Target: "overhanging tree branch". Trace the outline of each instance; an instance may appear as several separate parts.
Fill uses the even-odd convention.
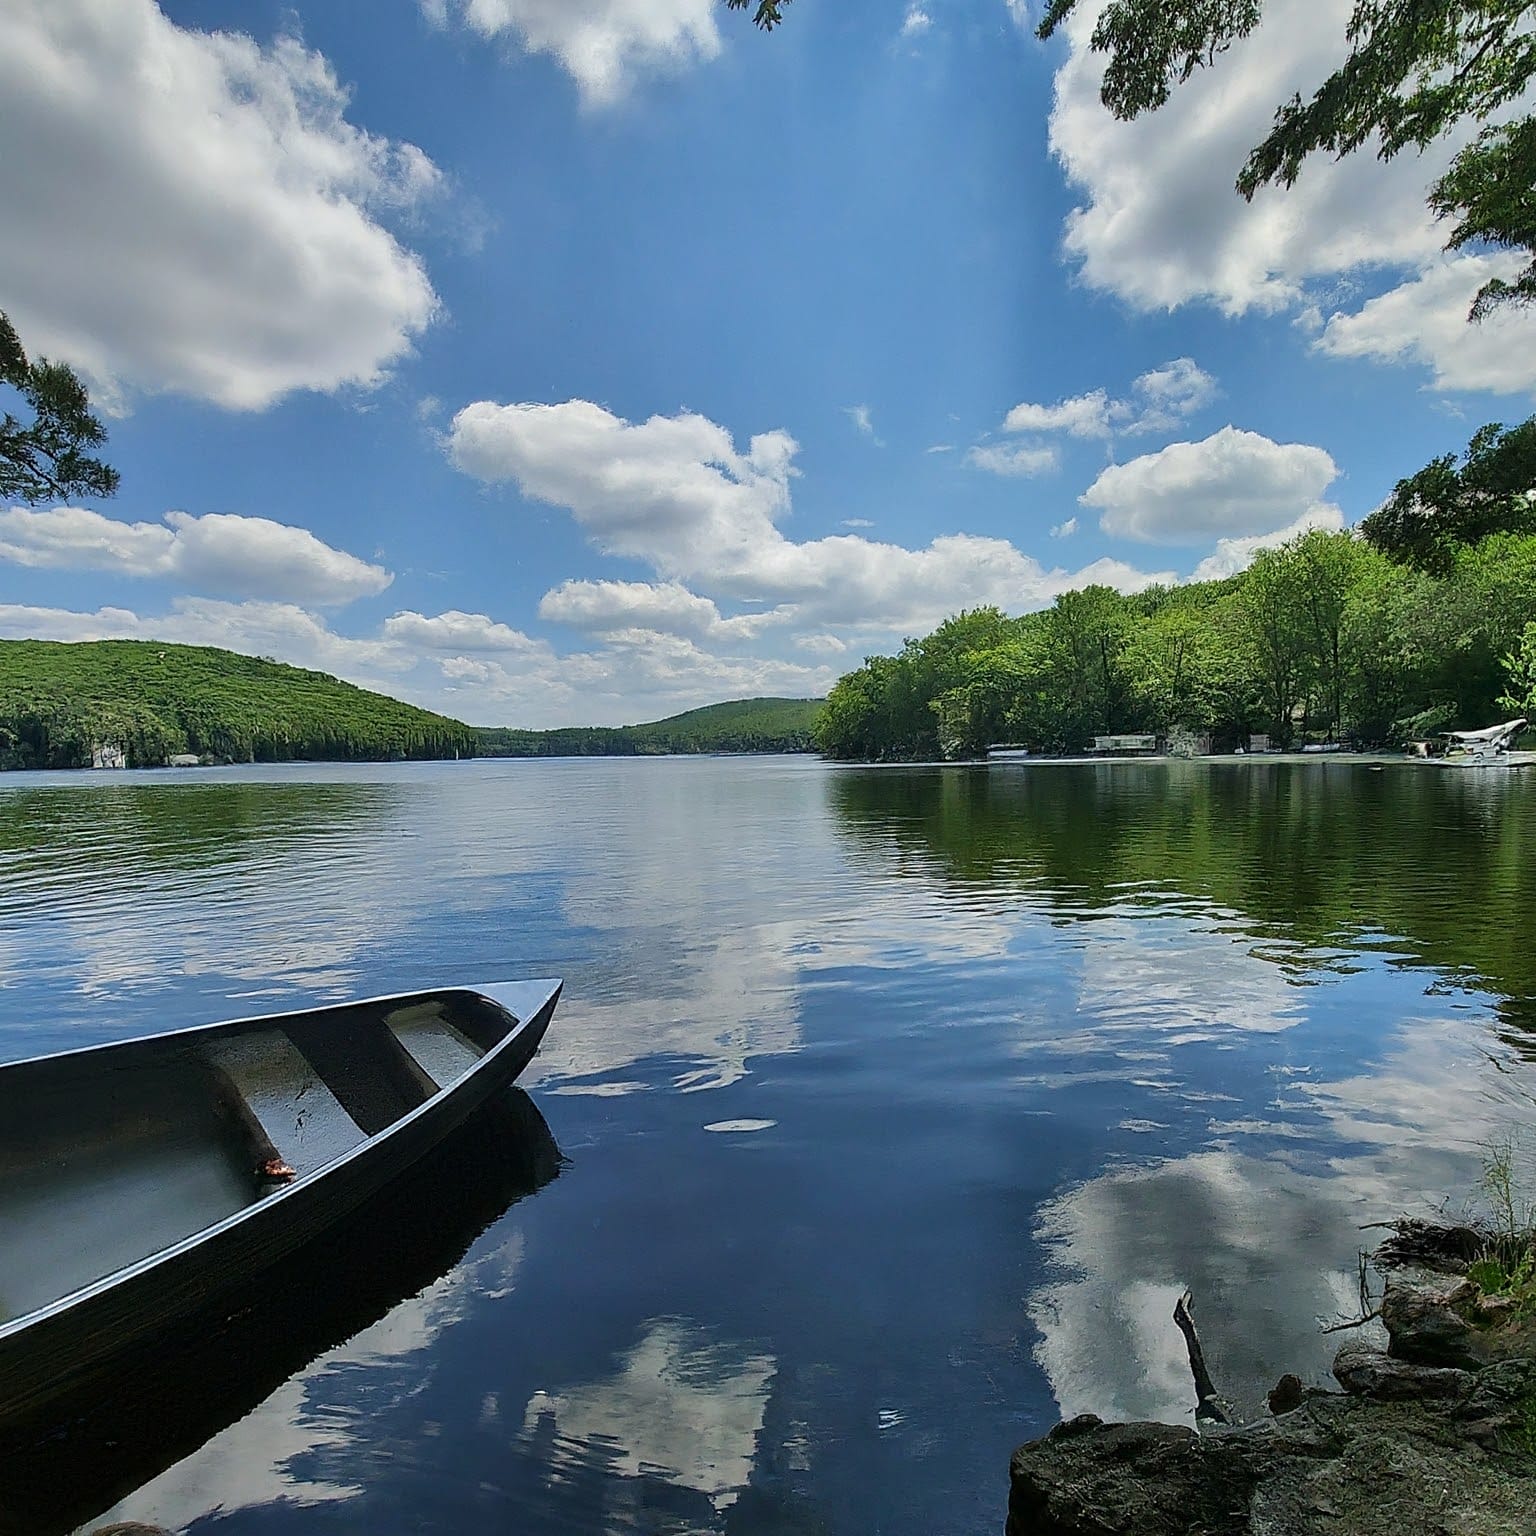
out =
[[[1237,190],[1249,200],[1266,184],[1292,185],[1314,151],[1348,155],[1373,142],[1384,159],[1412,146],[1423,149],[1465,120],[1484,122],[1520,105],[1536,73],[1536,0],[1356,0],[1345,34],[1346,59],[1306,101],[1298,94],[1278,109],[1272,130],[1250,155],[1237,178]],[[1109,55],[1100,97],[1113,115],[1126,120],[1165,104],[1173,89],[1259,25],[1261,0],[1109,0],[1091,33],[1091,48]],[[1437,216],[1456,218],[1448,249],[1482,245],[1525,253],[1529,263],[1514,281],[1494,277],[1479,290],[1469,316],[1476,321],[1501,305],[1536,303],[1536,119],[1527,113],[1490,125],[1430,190],[1427,201]],[[1037,32],[1049,39],[1076,9],[1080,0],[1050,0]]]
[[[86,388],[68,365],[41,358],[30,362],[8,317],[0,311],[0,384],[16,391],[33,417],[28,423],[7,410],[0,420],[0,503],[15,501],[31,504],[51,499],[63,500],[81,496],[104,498],[114,494],[120,481],[117,471],[87,451],[105,443],[107,432],[90,409]]]
[[[755,25],[765,30],[770,30],[781,23],[783,19],[781,12],[783,5],[789,3],[789,0],[725,0],[730,9],[743,10],[755,8],[753,19]]]

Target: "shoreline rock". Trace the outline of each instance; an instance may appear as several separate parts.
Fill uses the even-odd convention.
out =
[[[1272,1416],[1246,1425],[1205,1429],[1157,1423],[1108,1424],[1089,1414],[1067,1421],[1016,1450],[1012,1459],[1007,1536],[1536,1536],[1536,1324],[1481,1301],[1477,1288],[1459,1276],[1423,1272],[1411,1280],[1390,1279],[1380,1314],[1391,1338],[1388,1351],[1348,1342],[1339,1350],[1332,1369],[1341,1391],[1304,1387],[1296,1377],[1284,1377],[1271,1394]]]

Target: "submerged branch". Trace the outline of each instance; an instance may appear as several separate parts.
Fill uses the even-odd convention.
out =
[[[1221,1405],[1220,1398],[1207,1368],[1203,1350],[1195,1325],[1191,1308],[1191,1292],[1187,1289],[1179,1298],[1174,1308],[1173,1319],[1184,1335],[1197,1397],[1196,1418],[1203,1420],[1211,1420],[1223,1424],[1230,1424],[1231,1420]]]
[[[1381,1312],[1379,1306],[1366,1312],[1358,1318],[1346,1320],[1322,1326],[1320,1330],[1323,1334],[1332,1334],[1361,1327],[1380,1318]]]

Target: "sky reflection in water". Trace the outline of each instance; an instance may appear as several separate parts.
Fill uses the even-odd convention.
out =
[[[438,1282],[304,1368],[247,1417],[119,1505],[119,1514],[201,1531],[962,1532],[1001,1522],[1008,1450],[1067,1411],[1188,1420],[1194,1406],[1171,1304],[1190,1285],[1214,1375],[1248,1412],[1283,1369],[1321,1380],[1332,1350],[1316,1323],[1354,1305],[1360,1224],[1473,1191],[1485,1139],[1530,1107],[1531,964],[1518,936],[1532,900],[1536,791],[1519,776],[1307,766],[852,770],[783,760],[510,763],[9,780],[0,785],[0,1052],[13,1056],[298,1001],[506,975],[564,973],[568,987],[544,1052],[524,1079],[570,1163],[556,1181],[510,1208]]]

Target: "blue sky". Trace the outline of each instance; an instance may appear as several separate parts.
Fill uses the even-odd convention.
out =
[[[797,0],[771,37],[712,0],[163,0],[9,0],[0,7],[0,142],[28,147],[0,158],[0,300],[30,349],[74,363],[106,411],[122,491],[101,505],[0,509],[0,636],[141,636],[222,645],[320,668],[481,724],[636,722],[727,697],[821,693],[848,667],[979,602],[1021,612],[1094,579],[1125,588],[1231,570],[1297,528],[1354,524],[1405,475],[1488,420],[1523,420],[1536,387],[1536,316],[1464,324],[1469,297],[1504,258],[1444,255],[1422,193],[1457,141],[1384,165],[1368,157],[1309,166],[1297,188],[1243,204],[1230,185],[1279,101],[1319,80],[1340,53],[1349,0],[1270,0],[1262,30],[1139,124],[1114,124],[1099,104],[1088,8],[1065,39],[1039,45],[1023,0]]]

